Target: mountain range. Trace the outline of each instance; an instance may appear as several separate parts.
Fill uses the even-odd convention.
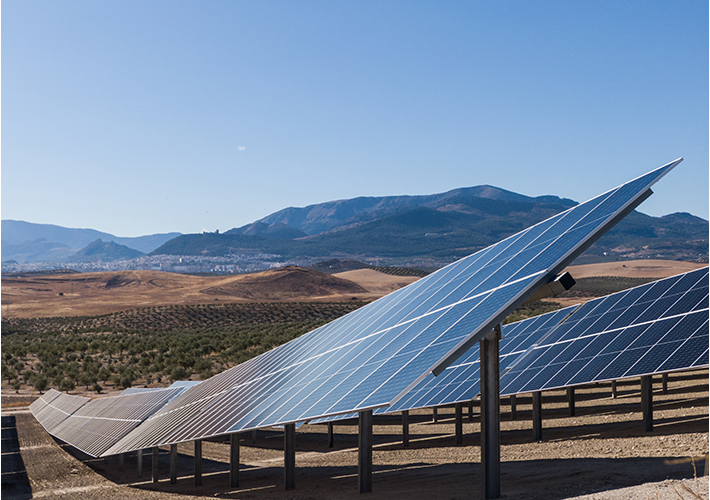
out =
[[[151,255],[210,256],[279,255],[282,260],[339,258],[371,261],[381,259],[402,264],[417,262],[448,262],[467,255],[575,205],[575,201],[555,196],[529,197],[491,186],[475,186],[431,195],[411,196],[361,197],[281,210],[250,224],[221,233],[182,234],[172,233],[132,238],[118,238],[97,231],[60,228],[56,226],[30,224],[19,221],[2,221],[2,243],[3,263],[14,255],[36,259],[40,256],[54,256],[63,259],[87,259],[98,256],[107,262],[114,254],[126,258],[127,252],[120,245]],[[684,213],[653,217],[634,211],[588,250],[579,260],[585,262],[634,258],[659,258],[681,260],[707,259],[709,221]],[[93,249],[76,252],[78,241],[94,245]],[[116,243],[115,247],[100,246],[98,240]]]

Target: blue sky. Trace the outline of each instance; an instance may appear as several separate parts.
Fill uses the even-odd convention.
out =
[[[681,156],[686,160],[654,187],[655,194],[640,209],[655,216],[684,211],[708,219],[708,1],[661,2],[381,1],[73,1],[3,0],[2,9],[2,218],[97,229],[125,237],[176,230],[185,233],[239,227],[283,208],[352,197],[433,193],[485,183],[531,196],[552,194],[583,201]]]

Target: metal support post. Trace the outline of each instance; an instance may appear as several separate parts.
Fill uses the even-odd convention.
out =
[[[124,465],[125,457],[125,453],[120,453],[118,458],[119,464],[119,471],[124,471]]]
[[[468,421],[471,422],[473,421],[473,400],[470,400],[468,404]]]
[[[434,406],[433,411],[432,418],[434,423],[437,423],[438,421],[438,408]]]
[[[372,490],[372,435],[373,419],[372,410],[367,410],[359,412],[358,455],[358,469],[359,493],[370,493]]]
[[[499,387],[499,341],[503,335],[500,323],[494,330],[480,341],[481,391],[481,455],[482,477],[482,497],[486,499],[500,498],[500,410]]]
[[[144,450],[141,449],[137,450],[137,478],[142,478],[143,466],[143,451]]]
[[[328,425],[328,447],[333,449],[334,445],[334,426],[333,422],[329,422]]]
[[[569,416],[571,417],[575,416],[576,412],[575,403],[575,388],[573,387],[568,387],[567,390],[567,396],[569,408]]]
[[[159,482],[159,447],[152,447],[152,482],[155,483]]]
[[[668,373],[663,373],[662,376],[662,392],[663,394],[667,394],[668,388]]]
[[[409,412],[410,411],[406,410],[402,412],[402,427],[403,445],[404,449],[409,447]]]
[[[170,484],[177,484],[177,444],[171,444],[170,453]]]
[[[612,398],[617,398],[617,382],[616,380],[612,380],[611,384]]]
[[[511,420],[514,421],[517,419],[517,406],[516,395],[512,395],[510,396],[511,416]]]
[[[644,432],[652,432],[653,428],[652,387],[652,375],[641,376],[641,401],[643,418]]]
[[[293,423],[284,425],[284,472],[285,490],[290,490],[295,488],[295,423]]]
[[[460,445],[463,444],[463,412],[462,403],[455,403],[455,437],[456,445]]]
[[[194,480],[195,486],[202,486],[202,440],[194,440]]]
[[[239,487],[239,463],[240,459],[239,457],[240,449],[239,440],[240,436],[239,433],[232,433],[230,436],[230,487]]]
[[[255,428],[252,432],[252,434],[251,441],[252,439],[252,444],[256,444],[257,440],[257,431]]]
[[[532,392],[532,409],[533,429],[534,441],[542,441],[542,400],[540,391]]]

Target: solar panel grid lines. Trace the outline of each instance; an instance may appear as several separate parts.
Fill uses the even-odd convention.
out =
[[[89,401],[51,430],[51,434],[80,450],[94,457],[98,456],[160,407],[171,398],[183,391],[184,387],[158,388],[154,390],[135,392],[127,394],[123,393],[117,396],[95,399]]]
[[[388,406],[377,409],[374,414],[387,414],[407,410],[411,410],[469,401],[476,397],[480,392],[479,361],[480,363],[479,344],[477,343],[458,361],[449,367],[439,376],[430,375],[402,398]],[[571,314],[579,305],[575,305],[514,323],[503,325],[503,339],[500,343],[500,367],[501,373],[508,366],[514,363],[535,341],[539,341],[547,331]],[[313,423],[323,423],[357,417],[356,413],[347,414],[312,420]]]
[[[66,419],[90,400],[90,398],[67,394],[51,389],[51,394],[47,398],[43,400],[46,404],[40,408],[39,405],[34,407],[31,405],[30,410],[38,421],[49,434]]]
[[[202,383],[174,400],[160,413],[142,424],[123,440],[124,451],[172,442],[204,438],[213,433],[234,432],[284,423],[294,422],[388,405],[420,378],[443,362],[450,363],[458,351],[479,340],[486,330],[497,323],[578,252],[593,241],[626,211],[635,207],[648,193],[649,186],[675,166],[674,162],[495,244],[299,338]],[[174,419],[179,411],[182,421]]]
[[[704,268],[658,281],[585,303],[568,321],[558,327],[501,378],[501,394],[506,395],[565,387],[573,385],[632,377],[706,366],[708,362],[708,268]]]

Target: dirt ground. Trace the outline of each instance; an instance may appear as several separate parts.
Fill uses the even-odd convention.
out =
[[[160,482],[151,483],[151,454],[144,455],[143,477],[138,480],[135,455],[126,456],[124,471],[119,471],[118,458],[92,459],[48,436],[26,409],[3,410],[2,500],[27,498],[126,499],[226,498],[231,499],[316,499],[403,498],[414,500],[481,498],[478,403],[474,403],[472,422],[464,408],[464,445],[454,446],[453,408],[439,408],[437,422],[433,422],[431,410],[414,411],[410,416],[410,448],[401,447],[401,415],[375,417],[373,460],[373,493],[363,496],[357,493],[357,428],[355,420],[335,425],[334,448],[328,449],[326,425],[303,425],[296,431],[296,490],[283,490],[283,431],[276,429],[260,430],[254,443],[250,432],[242,435],[240,450],[240,488],[229,488],[228,444],[207,441],[203,447],[203,486],[194,486],[192,443],[179,444],[178,483],[169,484],[169,449],[160,450]],[[643,432],[640,410],[639,379],[618,382],[617,398],[612,398],[610,384],[591,385],[576,390],[576,416],[570,418],[564,390],[543,393],[543,441],[532,442],[531,397],[517,396],[517,419],[512,422],[508,398],[501,400],[501,498],[512,500],[615,499],[662,500],[708,498],[708,478],[704,475],[708,450],[708,370],[670,374],[667,393],[663,395],[659,376],[654,385],[654,431]],[[698,472],[696,480],[692,459]],[[11,451],[13,443],[19,451]]]
[[[603,276],[613,276],[637,278],[664,278],[691,271],[703,267],[707,267],[707,263],[700,263],[679,261],[659,260],[650,260],[639,260],[571,266],[566,269],[574,278],[581,278]]]
[[[153,271],[104,272],[22,277],[3,277],[2,282],[2,314],[4,318],[17,317],[24,318],[66,316],[100,315],[134,308],[168,305],[192,305],[219,302],[289,301],[311,301],[373,300],[415,281],[415,277],[394,276],[369,269],[364,269],[339,273],[332,276],[310,270],[306,279],[288,280],[294,269],[280,268],[259,273],[231,276],[195,276]],[[707,265],[679,261],[640,260],[568,267],[573,277],[608,276],[649,277],[661,278],[689,271]],[[338,277],[352,284],[351,290],[330,282]]]

